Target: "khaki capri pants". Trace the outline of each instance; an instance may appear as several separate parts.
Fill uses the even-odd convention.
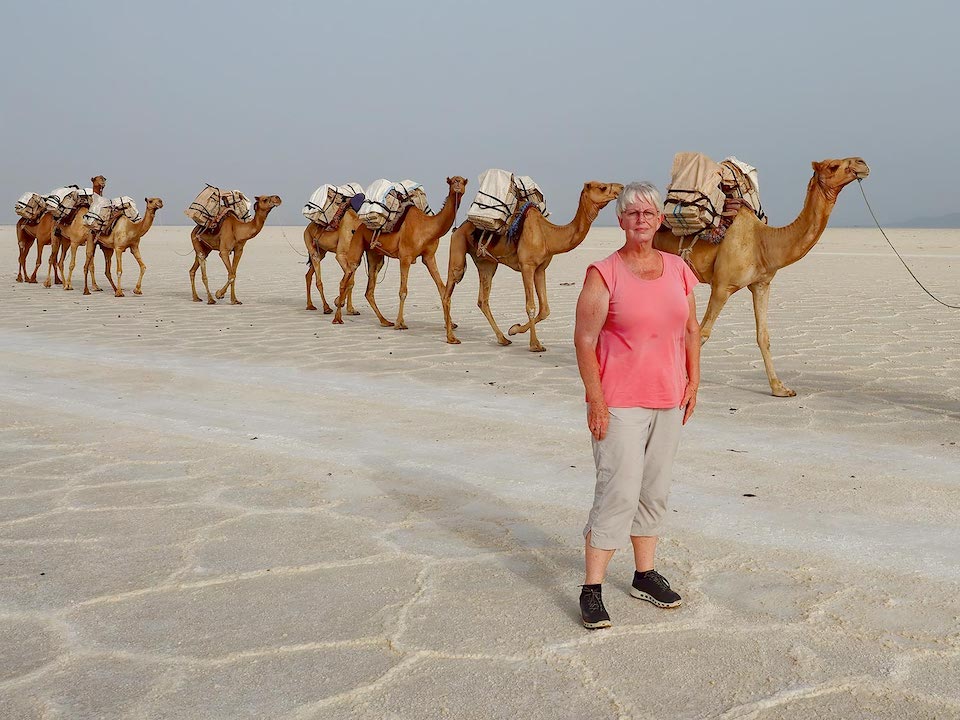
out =
[[[594,548],[612,550],[630,545],[630,536],[659,536],[667,504],[672,478],[672,465],[678,448],[682,421],[681,408],[658,409],[632,408],[611,408],[607,433],[602,441],[593,440],[593,450],[596,467],[595,499],[583,533],[592,533],[590,543]]]

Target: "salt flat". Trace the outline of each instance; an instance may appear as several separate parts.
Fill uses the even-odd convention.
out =
[[[604,593],[615,628],[591,633],[580,628],[576,601],[582,568],[581,530],[593,493],[592,461],[572,343],[573,310],[585,266],[616,248],[619,230],[596,228],[575,252],[556,257],[547,274],[552,316],[538,328],[547,353],[531,354],[524,335],[502,349],[475,304],[478,281],[471,265],[453,300],[461,346],[446,345],[438,295],[422,264],[412,267],[406,332],[380,327],[362,297],[363,272],[358,274],[357,315],[340,327],[304,306],[301,228],[269,228],[247,245],[236,286],[242,306],[191,303],[187,227],[156,227],[143,239],[144,296],[132,296],[136,264],[127,255],[124,298],[15,283],[15,233],[0,228],[0,656],[0,718],[812,718],[960,718],[960,313],[937,306],[914,284],[876,230],[829,229],[811,255],[777,275],[771,292],[770,327],[776,368],[797,398],[772,398],[755,341],[749,291],[733,296],[704,351],[700,405],[685,432],[659,568],[686,598],[683,608],[667,612],[629,598],[630,558],[617,555]],[[960,303],[960,231],[900,230],[890,236],[931,289]],[[524,316],[520,275],[502,268],[494,280],[493,311],[504,329]],[[391,261],[376,291],[382,311],[395,316],[399,265]],[[331,302],[340,273],[328,256],[323,277]],[[224,281],[218,258],[210,257],[211,282]],[[696,291],[701,312],[709,292]]]

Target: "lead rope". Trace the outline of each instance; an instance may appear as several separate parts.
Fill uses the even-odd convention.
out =
[[[862,181],[858,178],[857,180],[867,207],[875,223],[886,241],[908,272],[925,293],[938,303],[950,309],[960,309],[960,305],[951,305],[938,298],[925,287],[916,276],[900,255],[889,239],[880,225],[867,199],[862,186]]]

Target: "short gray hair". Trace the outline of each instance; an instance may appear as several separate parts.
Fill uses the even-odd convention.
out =
[[[659,213],[663,214],[663,200],[659,190],[654,184],[648,181],[640,181],[627,184],[617,199],[616,208],[617,217],[620,218],[628,206],[639,200],[647,201],[655,207]]]

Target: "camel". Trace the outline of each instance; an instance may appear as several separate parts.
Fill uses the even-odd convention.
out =
[[[87,244],[92,241],[92,236],[82,222],[82,218],[86,210],[84,206],[77,208],[59,221],[55,222],[52,230],[51,243],[51,253],[48,263],[48,271],[44,287],[48,288],[52,287],[51,276],[65,278],[63,267],[68,246],[72,251],[70,274],[75,266],[76,249],[79,244]],[[106,177],[99,175],[91,178],[93,192],[97,195],[102,195],[106,184]],[[96,292],[101,290],[97,284],[93,275],[92,255],[89,269],[93,288]],[[67,242],[63,241],[65,228],[73,228],[72,232],[76,242],[67,235]],[[72,285],[64,278],[63,290],[73,290]],[[112,286],[113,282],[109,274],[109,261],[105,265],[105,269]],[[87,279],[85,270],[85,294],[90,294],[86,283]]]
[[[95,234],[94,239],[96,244],[100,245],[105,257],[105,271],[109,281],[113,284],[110,272],[111,259],[116,251],[117,269],[118,274],[115,287],[115,297],[125,297],[122,288],[122,256],[124,251],[129,249],[140,266],[140,273],[133,293],[137,295],[142,295],[141,285],[147,267],[142,260],[139,249],[140,240],[151,228],[157,210],[163,207],[161,198],[145,198],[146,210],[140,221],[134,222],[125,216],[121,216],[107,235]]]
[[[255,196],[254,217],[245,223],[232,213],[228,213],[212,232],[206,232],[198,225],[191,232],[191,239],[195,253],[195,261],[189,272],[193,302],[201,302],[195,288],[195,277],[197,269],[201,269],[202,280],[206,290],[208,304],[217,304],[210,292],[206,270],[206,258],[212,250],[217,250],[226,268],[228,275],[226,284],[216,292],[216,297],[221,300],[229,287],[232,304],[237,305],[243,304],[236,298],[235,289],[236,273],[246,242],[256,236],[261,230],[270,211],[281,204],[281,199],[278,195]]]
[[[759,220],[749,208],[740,207],[722,242],[717,244],[696,241],[688,253],[685,247],[681,253],[701,281],[710,283],[711,293],[701,324],[701,343],[709,339],[715,322],[729,297],[745,286],[752,291],[756,328],[756,335],[772,394],[778,397],[791,397],[797,395],[777,378],[771,358],[767,316],[770,283],[778,270],[796,262],[806,255],[820,239],[841,189],[851,182],[869,176],[869,168],[861,157],[850,157],[843,159],[829,159],[812,163],[813,176],[808,184],[804,205],[798,217],[789,225],[782,227],[771,227]],[[654,246],[663,251],[681,255],[680,239],[663,226],[654,239]]]
[[[545,272],[554,255],[571,251],[581,243],[601,210],[619,195],[623,188],[622,184],[591,181],[584,184],[575,216],[568,225],[558,226],[546,220],[537,208],[531,208],[527,213],[518,237],[513,241],[504,235],[496,236],[480,253],[478,246],[482,232],[468,220],[452,234],[447,281],[442,298],[448,343],[460,344],[453,332],[455,326],[451,317],[452,294],[464,275],[467,255],[471,257],[478,271],[480,284],[478,304],[496,335],[499,345],[508,345],[512,342],[503,335],[490,311],[489,299],[494,275],[500,263],[522,273],[528,322],[514,325],[509,329],[509,336],[530,331],[529,351],[540,352],[546,350],[537,338],[535,326],[550,315],[546,289]]]
[[[362,224],[357,214],[352,208],[348,208],[336,229],[326,230],[312,221],[304,230],[304,240],[310,259],[305,278],[307,302],[306,310],[317,310],[311,299],[311,282],[315,276],[317,289],[320,293],[324,315],[334,312],[325,299],[320,272],[320,263],[328,252],[344,258],[356,229]],[[352,278],[346,294],[347,315],[357,315],[361,314],[354,308],[352,298],[353,282]]]
[[[55,223],[53,216],[49,211],[44,211],[36,221],[30,222],[23,218],[19,219],[16,225],[16,234],[19,250],[19,258],[17,282],[37,283],[37,273],[42,263],[43,248],[51,244],[53,227]],[[26,258],[35,241],[37,245],[37,253],[36,264],[32,274],[28,274],[26,267]],[[61,282],[58,272],[56,278],[57,285]]]
[[[436,263],[435,256],[440,240],[452,227],[468,181],[460,175],[446,178],[449,188],[443,207],[436,215],[428,215],[415,206],[409,207],[398,228],[389,233],[382,233],[377,236],[377,246],[373,246],[374,232],[361,223],[345,253],[338,252],[338,261],[344,269],[336,302],[337,308],[333,323],[342,325],[341,311],[346,293],[351,285],[362,255],[367,250],[368,266],[368,278],[365,296],[382,326],[403,330],[408,328],[404,320],[404,308],[407,291],[409,269],[418,257],[422,259],[442,298],[444,290],[444,285]],[[400,260],[399,308],[396,322],[391,322],[384,317],[377,306],[374,295],[377,275],[385,256]]]

